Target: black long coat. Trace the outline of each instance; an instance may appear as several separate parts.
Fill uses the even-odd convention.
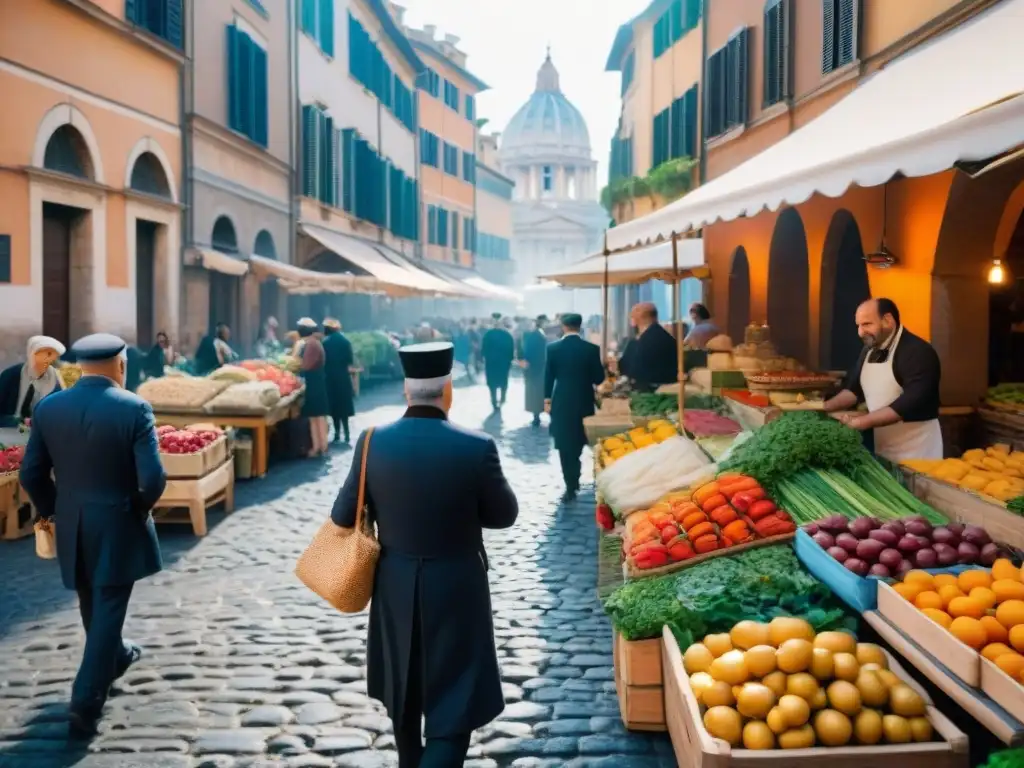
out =
[[[544,410],[544,376],[547,348],[548,344],[545,335],[539,330],[535,329],[524,334],[521,343],[520,357],[527,365],[524,371],[525,393],[525,410],[530,413],[539,414]]]
[[[351,376],[348,368],[354,364],[354,356],[351,343],[343,333],[328,328],[322,343],[325,353],[325,365],[330,414],[334,418],[349,418],[355,414],[354,395]]]
[[[581,338],[576,334],[568,334],[558,341],[552,343],[548,346],[544,388],[545,398],[551,400],[550,425],[549,430],[557,448],[569,450],[581,449],[587,442],[582,419],[595,413],[594,387],[604,381],[605,373],[598,346]]]
[[[485,375],[487,387],[502,389],[507,388],[510,368],[515,356],[515,342],[511,333],[505,329],[500,327],[490,329],[484,334],[481,345],[481,355],[484,361]]]
[[[678,378],[677,346],[675,339],[664,327],[656,323],[647,328],[638,338],[632,340],[626,345],[619,362],[620,372],[634,381],[634,389],[638,391],[652,391],[661,385],[675,383]]]
[[[483,528],[510,528],[518,516],[518,503],[503,474],[496,446],[490,437],[452,425],[438,408],[410,407],[402,419],[372,432],[367,465],[366,497],[371,519],[376,522],[381,547],[370,610],[367,648],[368,694],[383,703],[398,728],[411,675],[420,672],[427,739],[467,733],[493,720],[505,708],[493,632]],[[332,509],[332,521],[348,528],[355,523],[360,468],[366,433],[357,441],[349,475]],[[414,645],[420,648],[420,658],[411,658]]]

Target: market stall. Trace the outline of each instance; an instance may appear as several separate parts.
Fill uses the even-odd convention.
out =
[[[32,519],[34,515],[34,508],[19,481],[18,474],[28,436],[28,432],[17,428],[0,428],[0,539],[8,540],[19,539],[32,533]]]
[[[215,505],[223,502],[224,512],[231,513],[234,507],[234,462],[229,439],[222,430],[209,423],[180,428],[166,424],[156,428],[161,461],[168,478],[164,492],[154,507],[153,513],[155,522],[165,523],[189,522],[196,536],[205,536],[207,532],[206,512]],[[177,515],[178,510],[185,510],[186,516]]]

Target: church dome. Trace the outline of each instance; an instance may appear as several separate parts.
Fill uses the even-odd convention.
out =
[[[554,155],[566,158],[591,159],[591,148],[588,129],[581,113],[560,90],[559,75],[551,59],[550,51],[538,72],[535,91],[530,98],[514,115],[502,135],[500,152],[503,163],[531,157]]]

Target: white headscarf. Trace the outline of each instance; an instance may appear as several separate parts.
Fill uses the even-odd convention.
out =
[[[15,416],[20,414],[30,386],[33,387],[31,407],[33,409],[41,399],[60,386],[60,381],[57,371],[52,365],[47,367],[41,376],[36,375],[33,365],[33,358],[36,352],[48,349],[54,350],[59,357],[65,353],[66,349],[62,343],[50,336],[32,336],[27,342],[26,361],[22,368],[19,387],[19,393],[15,410]]]

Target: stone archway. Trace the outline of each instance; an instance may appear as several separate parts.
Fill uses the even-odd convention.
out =
[[[833,215],[826,237],[822,257],[821,280],[819,298],[819,366],[828,370],[845,370],[854,365],[863,345],[857,333],[854,317],[858,305],[872,296],[859,227],[852,213],[845,209],[840,209]]]
[[[749,263],[745,249],[740,245],[734,252],[731,262],[728,290],[728,318],[727,331],[735,345],[743,342],[746,328],[750,322],[750,278]]]
[[[43,118],[38,126],[33,150],[32,165],[39,168],[44,168],[91,180],[101,184],[106,183],[97,139],[88,121],[79,109],[70,104],[59,104],[51,109]]]
[[[225,253],[232,254],[238,253],[238,243],[236,229],[233,223],[227,215],[222,215],[215,220],[211,235],[211,244],[214,249]]]
[[[772,237],[769,254],[769,264],[767,314],[772,340],[780,354],[795,358],[802,363],[810,365],[809,324],[809,267],[807,241],[804,226],[799,214],[794,208],[785,208],[778,217]]]

